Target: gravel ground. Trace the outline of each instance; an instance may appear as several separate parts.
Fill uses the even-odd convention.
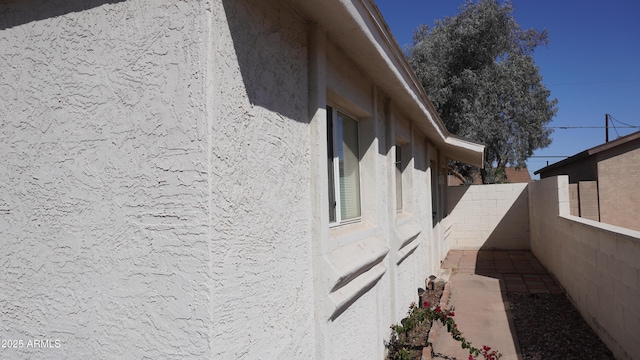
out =
[[[523,356],[523,360],[541,360],[556,359],[560,360],[583,359],[597,360],[602,359],[615,359],[610,351],[587,324],[564,294],[555,295],[551,294],[530,294],[511,293],[507,294],[515,324],[515,328]]]

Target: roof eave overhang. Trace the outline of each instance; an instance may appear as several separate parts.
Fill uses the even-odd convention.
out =
[[[359,65],[376,85],[390,97],[394,103],[413,121],[415,126],[424,134],[433,145],[443,151],[445,157],[479,167],[484,166],[485,154],[485,145],[453,136],[449,133],[426,94],[421,84],[396,41],[375,4],[370,0],[288,0],[308,19],[319,24],[326,30],[328,38],[346,52],[346,55]]]
[[[594,155],[599,153],[628,143],[640,139],[640,131],[624,136],[609,142],[607,142],[583,151],[565,159],[555,163],[547,166],[536,171],[533,173],[536,175],[570,164],[577,161]]]

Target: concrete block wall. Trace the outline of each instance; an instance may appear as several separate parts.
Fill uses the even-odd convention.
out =
[[[638,179],[640,176],[640,148],[636,140],[625,145],[619,149],[615,156],[607,156],[598,162],[598,187],[600,204],[600,221],[610,224],[636,230],[640,230],[640,221],[638,221],[638,213],[640,213],[640,191],[638,191]]]
[[[567,294],[588,323],[613,352],[617,359],[640,359],[640,349],[637,345],[640,341],[640,232],[614,226],[570,215],[569,204],[569,185],[567,176],[547,178],[529,185],[531,233],[531,250],[541,262],[565,289]]]
[[[448,201],[449,211],[448,222],[451,226],[451,230],[447,240],[450,249],[501,249],[506,250],[529,249],[529,234],[528,195],[526,182],[516,184],[501,184],[448,187]]]
[[[598,190],[598,181],[582,181],[578,183],[578,195],[579,209],[580,217],[587,219],[596,221],[600,221],[599,207]]]
[[[580,216],[578,185],[577,183],[575,184],[569,184],[570,204],[570,214],[576,216]]]

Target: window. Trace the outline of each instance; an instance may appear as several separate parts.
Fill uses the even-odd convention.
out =
[[[430,161],[431,183],[431,190],[432,212],[432,225],[434,228],[439,220],[438,217],[438,192],[439,194],[437,183],[438,180],[436,162],[432,160]]]
[[[358,122],[329,106],[327,106],[327,131],[329,202],[329,217],[330,223],[339,223],[349,220],[357,219],[361,216],[360,195],[359,153],[358,148]]]
[[[403,208],[402,189],[402,146],[396,142],[395,149],[395,177],[396,185],[395,183],[396,189],[396,210],[401,212]]]

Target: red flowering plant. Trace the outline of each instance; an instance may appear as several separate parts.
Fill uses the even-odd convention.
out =
[[[447,310],[441,308],[441,306],[437,306],[431,310],[429,302],[425,302],[423,308],[428,310],[426,311],[431,314],[428,318],[439,322],[444,326],[446,326],[447,330],[451,335],[454,340],[461,342],[461,347],[464,349],[468,349],[470,353],[469,360],[475,360],[481,354],[485,360],[497,360],[503,355],[497,351],[491,351],[491,348],[485,345],[480,349],[473,347],[469,341],[464,337],[462,336],[462,332],[458,329],[454,319],[455,314],[452,308]]]
[[[480,349],[473,347],[469,341],[462,336],[462,332],[458,329],[454,319],[455,313],[453,308],[449,309],[444,309],[440,306],[431,307],[428,302],[424,302],[422,308],[417,307],[415,303],[411,304],[406,318],[398,325],[391,326],[392,332],[388,345],[389,353],[388,359],[393,360],[401,360],[410,359],[408,348],[408,340],[410,331],[419,324],[425,321],[431,323],[435,321],[439,322],[446,327],[454,340],[461,342],[461,348],[470,350],[469,360],[476,360],[478,356],[482,355],[485,360],[498,360],[502,354],[485,345]]]

